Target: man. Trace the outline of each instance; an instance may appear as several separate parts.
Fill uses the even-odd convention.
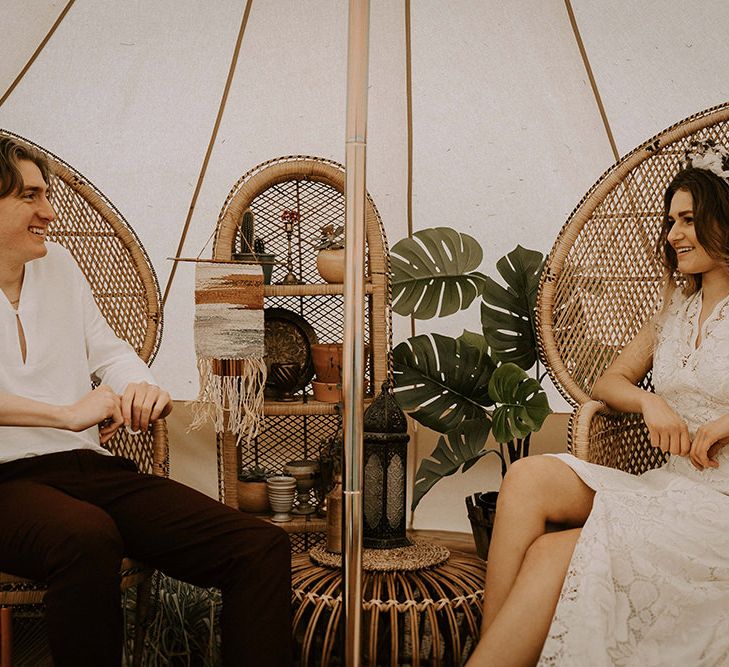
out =
[[[174,577],[199,585],[220,587],[224,598],[221,620],[224,665],[281,666],[290,664],[290,550],[287,536],[280,528],[244,515],[174,481],[139,473],[131,461],[111,455],[101,447],[121,427],[146,430],[152,420],[168,415],[172,406],[168,393],[157,386],[151,373],[130,346],[116,337],[97,308],[83,275],[66,249],[46,242],[47,227],[56,215],[48,199],[49,167],[41,154],[6,137],[0,139],[0,570],[48,582],[46,616],[51,649],[56,666],[118,666],[121,661],[122,623],[119,586],[122,555],[138,559]],[[92,390],[92,379],[101,383]]]

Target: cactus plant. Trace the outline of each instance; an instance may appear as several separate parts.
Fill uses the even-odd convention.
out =
[[[255,224],[254,215],[250,209],[244,212],[241,223],[241,253],[249,253],[254,252],[254,244]]]
[[[266,252],[265,243],[263,239],[255,236],[255,218],[251,209],[247,209],[242,216],[240,224],[240,245],[239,252],[233,253],[232,258],[235,260],[251,264],[257,263],[262,265],[263,270],[264,284],[271,284],[272,273],[275,262],[275,254]]]

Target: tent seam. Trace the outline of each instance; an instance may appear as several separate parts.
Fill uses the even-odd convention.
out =
[[[42,51],[55,32],[58,27],[65,17],[76,0],[69,0],[65,7],[59,15],[44,38],[16,77],[5,92],[0,99],[0,108],[10,96]]]
[[[619,161],[620,157],[610,125],[590,63],[573,10],[570,0],[565,0],[565,4],[571,25],[593,93],[615,160]]]
[[[188,211],[176,252],[172,259],[173,263],[162,298],[162,305],[165,305],[176,274],[176,271],[189,228],[196,204],[206,173],[209,162],[225,109],[229,92],[235,73],[243,39],[251,9],[253,0],[247,0],[229,70],[216,118],[208,145]]]

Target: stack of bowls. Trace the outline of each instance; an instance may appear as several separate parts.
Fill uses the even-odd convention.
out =
[[[287,476],[275,476],[267,479],[268,495],[271,507],[274,513],[270,520],[277,522],[286,522],[292,520],[291,512],[294,502],[297,482],[293,477]]]

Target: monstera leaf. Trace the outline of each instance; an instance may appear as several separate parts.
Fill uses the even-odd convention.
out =
[[[524,438],[530,433],[540,429],[547,415],[551,413],[546,395],[538,381],[528,376],[524,370],[512,363],[507,363],[498,367],[493,373],[489,382],[488,391],[491,398],[497,406],[492,414],[492,432],[497,442],[505,443],[517,438]]]
[[[484,336],[465,331],[462,336],[456,339],[437,334],[415,336],[400,344],[393,351],[394,378],[398,403],[413,418],[427,427],[442,433],[452,430],[465,420],[484,417],[486,407],[492,404],[488,397],[488,382],[496,366],[488,355]]]
[[[511,362],[526,370],[531,369],[537,359],[537,344],[535,332],[535,306],[540,274],[544,263],[542,254],[536,251],[528,250],[518,245],[515,249],[497,262],[497,270],[506,283],[504,288],[491,278],[486,278],[482,296],[481,317],[483,332],[494,358],[504,363]]]
[[[483,253],[480,245],[473,237],[445,227],[438,227],[415,232],[412,238],[406,238],[395,244],[391,250],[392,286],[392,308],[399,315],[411,315],[417,319],[429,319],[435,316],[443,317],[467,308],[481,293],[485,279],[484,275],[476,271],[482,261]]]
[[[415,476],[415,482],[411,510],[415,509],[425,494],[442,478],[454,474],[462,467],[464,472],[472,466],[488,453],[495,453],[502,458],[502,466],[506,464],[498,451],[484,449],[491,425],[488,418],[465,420],[455,429],[439,437],[436,447],[428,459],[423,459]]]

